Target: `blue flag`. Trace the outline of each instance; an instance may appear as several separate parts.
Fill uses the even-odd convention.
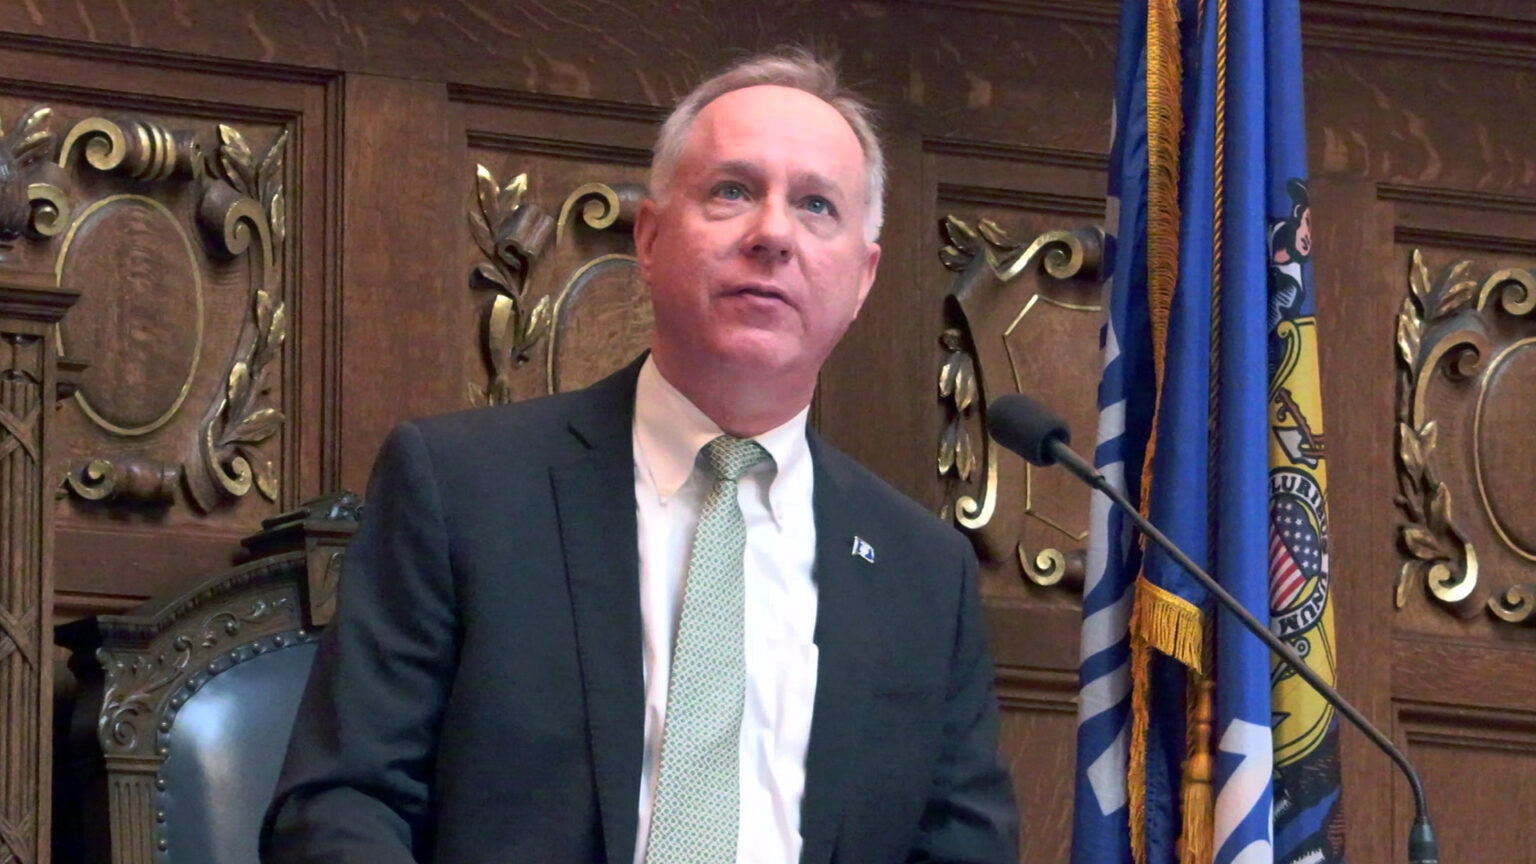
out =
[[[1317,361],[1297,1],[1241,3],[1219,0],[1128,0],[1123,6],[1110,196],[1119,206],[1096,464],[1251,612],[1292,643],[1325,678],[1334,678],[1335,658],[1328,576],[1325,455]],[[1073,862],[1181,861],[1213,861],[1219,864],[1336,864],[1343,859],[1335,716],[1303,682],[1271,660],[1268,650],[1158,549],[1140,553],[1137,538],[1095,497],[1085,591]],[[1116,760],[1126,760],[1126,782],[1113,782]]]
[[[1107,246],[1112,273],[1107,289],[1108,319],[1101,333],[1104,367],[1097,398],[1100,412],[1094,467],[1133,501],[1139,500],[1141,472],[1152,411],[1150,333],[1145,296],[1146,158],[1145,11],[1128,2],[1122,9],[1108,193]],[[1080,685],[1072,856],[1073,864],[1130,864],[1128,762],[1131,682],[1129,622],[1141,552],[1128,519],[1112,508],[1107,496],[1093,493],[1080,644]]]
[[[1269,447],[1269,608],[1273,631],[1301,654],[1312,669],[1329,682],[1336,682],[1336,655],[1328,557],[1326,452],[1317,353],[1317,328],[1311,258],[1313,238],[1305,143],[1298,0],[1285,0],[1267,5],[1265,56],[1267,99],[1266,256],[1268,272]],[[1332,706],[1291,671],[1276,662],[1271,674],[1275,777],[1274,792],[1274,843],[1276,864],[1341,864],[1345,860],[1337,717]]]

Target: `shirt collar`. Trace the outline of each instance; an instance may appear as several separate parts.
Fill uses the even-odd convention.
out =
[[[641,470],[648,472],[657,494],[664,501],[676,494],[693,472],[698,454],[707,443],[723,433],[719,426],[662,376],[652,357],[647,357],[637,379],[634,432],[637,458]],[[781,501],[777,480],[788,474],[798,475],[808,467],[810,456],[806,436],[808,405],[788,421],[753,438],[774,458],[775,474],[769,485],[769,506],[776,523],[782,520],[785,502]]]

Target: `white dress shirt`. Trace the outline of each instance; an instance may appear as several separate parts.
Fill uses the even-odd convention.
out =
[[[736,861],[740,864],[795,864],[801,855],[800,812],[818,666],[813,636],[818,598],[812,575],[816,543],[812,503],[813,469],[805,434],[807,408],[782,425],[755,438],[774,459],[757,464],[739,481],[738,495],[747,531],[745,558],[745,701],[740,738],[740,820]],[[633,434],[646,704],[635,863],[644,862],[665,718],[670,666],[693,536],[710,480],[695,462],[703,446],[723,431],[664,378],[649,357],[639,373]]]

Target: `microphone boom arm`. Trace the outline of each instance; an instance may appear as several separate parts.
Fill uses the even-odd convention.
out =
[[[1047,435],[1042,447],[1050,458],[1111,499],[1125,513],[1130,516],[1139,529],[1220,600],[1222,605],[1328,702],[1345,716],[1396,763],[1408,780],[1415,799],[1417,813],[1409,840],[1409,864],[1439,864],[1438,844],[1428,816],[1427,804],[1421,782],[1408,760],[1395,744],[1306,663],[1292,648],[1281,640],[1139,512],[1124,495],[1110,485],[1104,477],[1056,435]]]

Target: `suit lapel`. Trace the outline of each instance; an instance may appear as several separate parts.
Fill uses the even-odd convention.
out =
[[[869,684],[876,649],[869,593],[880,575],[875,565],[851,554],[859,512],[841,459],[813,434],[809,435],[815,474],[813,498],[817,536],[817,549],[814,572],[818,593],[818,609],[814,640],[818,647],[818,672],[811,731],[806,759],[806,787],[801,812],[802,864],[823,864],[830,858],[847,801],[855,787],[858,743],[870,697]]]
[[[594,774],[607,864],[632,864],[638,817],[637,802],[643,746],[644,712],[642,630],[639,595],[637,523],[635,514],[632,433],[634,388],[639,362],[575,397],[582,400],[570,417],[570,431],[586,449],[578,459],[550,467],[575,626]]]

